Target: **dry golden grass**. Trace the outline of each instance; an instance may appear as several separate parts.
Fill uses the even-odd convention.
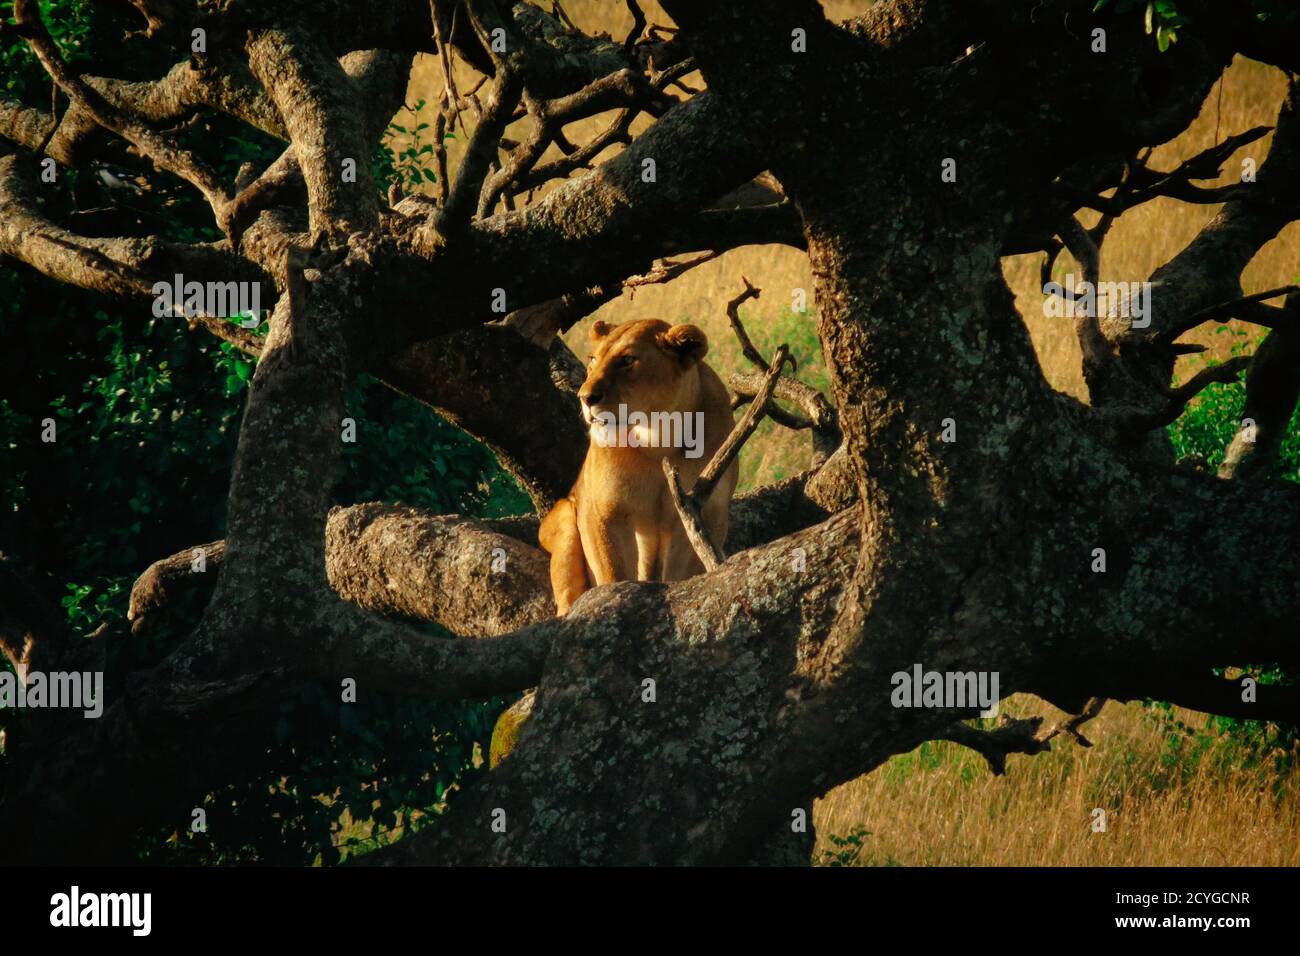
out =
[[[819,857],[853,851],[831,839],[865,827],[855,865],[1300,865],[1300,768],[1278,774],[1268,763],[1244,768],[1242,750],[1220,736],[1197,753],[1195,737],[1185,737],[1180,756],[1168,748],[1169,735],[1153,712],[1137,704],[1108,703],[1099,717],[1081,729],[1095,745],[1088,749],[1058,738],[1049,754],[1009,757],[1007,775],[994,778],[979,755],[947,742],[931,743],[831,792],[814,807]],[[1049,723],[1061,713],[1030,695],[1016,695],[1003,702],[1002,709],[1018,716],[1043,713]],[[1176,709],[1175,714],[1192,727],[1204,726],[1204,716]],[[1093,809],[1106,811],[1106,832],[1092,832]]]
[[[1033,758],[1012,757],[1007,778],[992,778],[978,757],[949,744],[928,745],[924,771],[916,754],[897,758],[880,771],[834,790],[818,803],[819,849],[834,849],[828,838],[862,824],[874,832],[864,841],[863,862],[919,864],[1299,864],[1300,860],[1300,798],[1294,773],[1282,782],[1267,769],[1239,770],[1232,747],[1219,746],[1174,788],[1159,785],[1170,776],[1161,758],[1165,741],[1139,706],[1110,704],[1090,728],[1093,750],[1058,743],[1054,752]],[[724,316],[726,302],[742,289],[744,275],[765,292],[741,312],[752,335],[766,355],[781,340],[793,345],[804,380],[825,387],[825,371],[811,316],[790,313],[794,289],[806,289],[812,306],[812,278],[806,254],[781,245],[735,249],[668,284],[628,291],[567,333],[566,340],[582,356],[590,320],[619,321],[650,317],[696,322],[713,343],[709,360],[723,376],[744,366]],[[1207,100],[1197,121],[1178,138],[1155,151],[1152,165],[1165,170],[1228,135],[1274,122],[1285,84],[1280,71],[1239,58]],[[1103,280],[1140,281],[1184,247],[1219,209],[1160,200],[1129,212],[1116,223],[1104,248]],[[1043,317],[1038,255],[1004,259],[1004,270],[1048,381],[1056,388],[1085,400],[1078,347],[1069,321]],[[810,440],[766,424],[744,449],[740,489],[753,488],[802,469],[808,458]],[[1300,225],[1293,224],[1256,256],[1242,279],[1247,293],[1287,284],[1300,273]],[[565,9],[582,29],[623,37],[631,22],[624,5],[606,0],[564,0]],[[425,57],[413,72],[408,101],[436,101],[443,82],[439,66]],[[1264,161],[1271,137],[1242,149],[1225,164],[1224,184],[1239,176],[1243,157]],[[583,142],[609,123],[610,114],[568,127],[570,140]],[[1208,345],[1222,358],[1228,337],[1207,329],[1185,337]],[[1109,810],[1108,832],[1091,833],[1089,811],[1099,806]],[[825,2],[831,17],[850,16],[866,2]],[[1017,713],[1052,709],[1032,698],[1019,698],[1006,705]],[[459,132],[449,151],[453,171],[465,142]],[[462,66],[455,75],[462,91],[472,85],[474,76]],[[672,22],[653,3],[643,4],[653,22]],[[1067,257],[1058,266],[1058,276],[1070,268]],[[1106,136],[1103,116],[1094,135]]]

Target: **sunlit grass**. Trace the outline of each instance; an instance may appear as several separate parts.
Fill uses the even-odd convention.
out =
[[[1186,736],[1170,728],[1152,708],[1109,701],[1100,716],[1082,728],[1092,748],[1058,738],[1050,752],[1032,756],[1012,755],[1005,776],[995,778],[980,755],[947,742],[932,742],[832,791],[814,807],[819,861],[871,865],[1257,865],[1290,866],[1300,864],[1300,768],[1293,762],[1280,772],[1272,759],[1251,754],[1235,739],[1211,734]],[[1004,711],[1020,716],[1044,713],[1051,722],[1061,713],[1030,695],[1016,695],[1003,703]],[[1194,729],[1203,728],[1205,716],[1175,709],[1175,714]],[[1094,809],[1105,810],[1105,832],[1093,832]]]

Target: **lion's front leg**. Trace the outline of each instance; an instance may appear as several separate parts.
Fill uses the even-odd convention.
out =
[[[681,580],[703,572],[703,566],[690,543],[675,511],[673,517],[677,525],[662,532],[660,536],[659,557],[657,564],[655,580],[669,582]]]
[[[601,520],[589,515],[579,515],[579,525],[581,544],[592,579],[592,587],[620,581],[635,580],[638,567],[638,551],[636,537],[629,523],[624,520]]]
[[[542,522],[539,537],[541,545],[550,555],[550,578],[559,617],[565,616],[573,602],[589,587],[588,573],[579,533],[576,510],[571,499],[560,499]]]

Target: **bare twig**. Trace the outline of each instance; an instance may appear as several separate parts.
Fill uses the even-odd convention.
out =
[[[774,402],[768,402],[766,414],[782,426],[796,430],[813,429],[813,467],[819,465],[838,447],[841,437],[834,407],[816,390],[795,379],[779,375],[775,386],[774,397],[796,402],[804,409],[807,418],[785,410]],[[746,359],[766,373],[768,364],[750,338],[738,314],[739,306],[749,299],[758,297],[762,292],[742,276],[746,288],[729,302],[725,310]],[[729,386],[735,394],[733,409],[757,397],[763,388],[765,377],[751,373],[731,375]],[[797,367],[792,355],[790,359],[792,367]]]
[[[693,258],[677,260],[663,260],[648,272],[641,275],[631,276],[624,280],[622,284],[624,288],[634,289],[642,286],[665,283],[704,263],[717,258],[721,253],[717,251],[706,251]]]
[[[936,738],[951,741],[976,751],[984,757],[994,775],[1001,775],[1005,772],[1006,758],[1013,753],[1032,755],[1051,750],[1050,741],[1061,734],[1072,737],[1081,747],[1093,746],[1078,730],[1081,725],[1097,716],[1106,702],[1106,697],[1091,697],[1079,713],[1057,722],[1044,732],[1039,732],[1043,717],[1015,718],[1003,713],[994,729],[980,730],[962,722],[955,722]]]
[[[1242,356],[1233,357],[1217,365],[1207,367],[1201,370],[1181,386],[1167,390],[1168,396],[1174,401],[1184,405],[1210,384],[1233,381],[1239,373],[1249,367],[1253,356]]]
[[[741,345],[742,354],[753,364],[761,369],[767,369],[768,365],[750,339],[738,315],[738,309],[741,304],[750,299],[757,299],[761,294],[761,290],[753,286],[746,277],[742,276],[745,288],[741,293],[728,302],[726,310],[731,326]]]
[[[445,234],[467,226],[477,207],[476,199],[480,194],[496,156],[500,138],[508,122],[522,90],[521,78],[512,68],[502,68],[498,73],[490,100],[480,116],[472,134],[455,180],[439,217],[440,230]]]
[[[1255,321],[1252,317],[1258,313],[1250,307],[1267,300],[1290,295],[1300,291],[1300,286],[1288,285],[1216,304],[1200,310],[1182,319],[1160,335],[1160,342],[1171,342],[1179,336],[1201,324],[1211,321],[1225,322],[1234,317],[1241,318],[1246,321]]]
[[[687,495],[682,487],[678,470],[670,458],[665,456],[662,460],[662,465],[673,502],[681,519],[689,541],[707,571],[713,571],[725,561],[725,555],[713,540],[704,527],[699,508],[693,495]]]
[[[657,89],[663,89],[670,85],[676,85],[685,92],[692,95],[698,92],[681,81],[682,78],[696,69],[695,58],[687,57],[657,72],[651,63],[650,82]]]
[[[532,130],[527,140],[515,148],[506,164],[485,182],[480,198],[479,214],[492,207],[501,195],[512,196],[524,191],[521,184],[552,142],[559,144],[567,158],[578,151],[563,135],[563,125],[620,106],[635,104],[643,98],[645,83],[631,69],[623,68],[593,81],[574,93],[551,100],[539,100],[524,92],[525,115],[531,115],[534,121]]]
[[[780,345],[777,350],[757,396],[753,402],[697,478],[690,493],[684,493],[676,467],[668,457],[663,458],[662,465],[673,501],[693,548],[708,572],[721,564],[725,557],[720,547],[712,539],[703,525],[701,511],[721,476],[728,470],[742,446],[752,433],[767,410],[783,365],[789,359],[786,345]]]
[[[796,403],[801,407],[807,419],[796,417],[801,423],[787,427],[823,429],[838,434],[838,424],[836,411],[833,405],[817,390],[796,379],[783,375],[778,378],[774,394],[775,398]],[[728,378],[728,385],[740,400],[733,408],[748,402],[758,395],[764,379],[757,373],[735,373]],[[779,407],[769,402],[768,415],[776,420]]]
[[[1113,217],[1159,196],[1164,196],[1191,203],[1212,204],[1233,200],[1246,194],[1247,190],[1240,182],[1218,187],[1194,186],[1190,181],[1218,178],[1223,163],[1238,149],[1266,135],[1273,128],[1261,125],[1229,139],[1185,161],[1172,171],[1160,172],[1149,169],[1140,160],[1126,166],[1126,187],[1108,199],[1064,182],[1056,184],[1056,191],[1065,198],[1079,205]]]
[[[1080,733],[1078,728],[1083,724],[1099,715],[1107,700],[1103,697],[1092,697],[1086,703],[1079,713],[1057,722],[1037,739],[1045,744],[1056,736],[1063,734],[1072,738],[1082,747],[1091,747],[1092,743]]]
[[[707,500],[717,482],[729,467],[743,445],[756,428],[765,413],[776,387],[782,368],[789,358],[788,348],[783,344],[776,349],[772,362],[755,399],[697,479],[692,490],[692,497],[701,503]]]
[[[613,144],[630,142],[630,127],[639,110],[632,108],[621,109],[607,128],[587,143],[570,154],[563,157],[536,167],[515,185],[516,194],[537,188],[552,179],[564,178],[577,169],[586,168],[604,149]]]
[[[460,97],[455,85],[454,72],[450,49],[447,39],[442,33],[435,0],[430,0],[430,4],[436,45],[442,69],[444,84],[443,94],[445,106],[451,113],[451,124],[454,129],[459,107]],[[453,5],[450,32],[454,34],[456,17],[459,10],[459,3]]]
[[[1113,422],[1121,430],[1140,434],[1170,424],[1180,416],[1188,403],[1209,385],[1234,381],[1240,373],[1248,368],[1252,361],[1252,356],[1235,356],[1220,364],[1204,368],[1181,386],[1166,390],[1168,401],[1164,406],[1153,411],[1134,412],[1130,409],[1119,408],[1099,412],[1103,419]]]

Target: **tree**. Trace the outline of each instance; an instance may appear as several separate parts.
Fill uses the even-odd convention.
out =
[[[1009,752],[1033,753],[1095,712],[1096,698],[1156,698],[1219,714],[1295,720],[1296,689],[1266,684],[1251,701],[1215,668],[1263,662],[1294,670],[1300,495],[1269,471],[1297,398],[1296,288],[1243,298],[1239,274],[1257,250],[1300,213],[1300,125],[1294,84],[1258,177],[1227,189],[1205,189],[1241,136],[1171,171],[1150,168],[1148,149],[1183,130],[1230,59],[1239,53],[1296,71],[1300,21],[1282,10],[1182,1],[1139,12],[1075,0],[885,0],[847,23],[830,23],[815,2],[663,3],[680,31],[635,31],[623,41],[581,35],[557,13],[487,1],[383,4],[359,24],[349,5],[323,0],[243,5],[132,0],[151,43],[179,59],[161,79],[128,82],[69,67],[30,0],[16,0],[13,21],[69,105],[62,113],[6,105],[0,166],[0,252],[61,281],[117,297],[156,298],[156,281],[259,282],[274,302],[265,339],[211,313],[190,320],[257,359],[233,463],[220,569],[198,625],[93,721],[35,712],[10,743],[0,843],[8,860],[121,860],[136,829],[171,817],[231,774],[269,737],[275,703],[310,679],[396,694],[461,699],[539,688],[533,713],[509,759],[455,797],[437,824],[365,858],[376,862],[673,863],[807,859],[807,833],[792,823],[819,793],[931,738],[977,748],[999,772]],[[726,563],[676,585],[624,583],[593,590],[556,620],[534,520],[475,521],[374,502],[331,512],[324,481],[339,460],[344,388],[363,372],[438,409],[489,447],[542,511],[567,490],[585,449],[572,389],[573,357],[554,336],[628,283],[674,272],[657,258],[776,241],[808,249],[840,443],[800,477],[737,499]],[[1153,308],[1114,315],[1083,307],[1077,323],[1092,404],[1084,406],[1047,386],[997,266],[1003,254],[1068,249],[1096,284],[1105,229],[1119,211],[1160,196],[1227,204],[1191,245],[1153,275]],[[37,197],[38,155],[74,165],[108,149],[149,176],[173,176],[199,192],[224,238],[188,244],[145,235],[85,236],[46,216]],[[450,183],[440,153],[435,194],[380,199],[367,157],[398,105],[414,52],[461,58],[489,78],[485,94],[447,88],[435,140],[467,110],[476,114],[464,160]],[[1230,316],[1275,330],[1248,364],[1248,417],[1219,478],[1176,464],[1162,430],[1207,383],[1240,373],[1244,359],[1170,386],[1180,334]],[[1014,720],[986,730],[967,723],[978,707],[895,708],[891,676],[914,666],[999,673],[1001,692],[1032,691],[1079,717],[1053,729]],[[5,561],[3,648],[20,671],[93,670],[106,649],[72,636]],[[289,143],[279,158],[228,183],[176,130],[195,111],[218,111]],[[183,554],[148,569],[132,597],[133,615],[166,616],[180,594],[203,585]],[[569,144],[563,125],[614,108],[619,117],[595,143]],[[502,142],[505,125],[521,113],[533,121],[526,141]],[[681,98],[669,90],[695,68],[709,87]],[[442,623],[461,639],[432,639],[409,619]],[[606,145],[622,142],[620,153],[574,179]],[[1104,214],[1093,230],[1074,217],[1084,207]],[[786,376],[782,394],[817,402]],[[655,120],[640,136],[628,131],[640,112]]]

